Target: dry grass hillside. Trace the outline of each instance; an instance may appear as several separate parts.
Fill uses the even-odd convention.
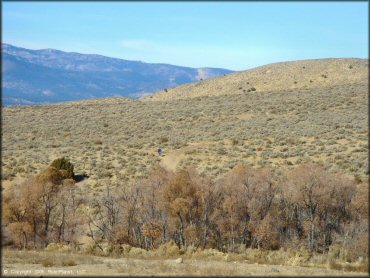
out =
[[[2,181],[12,181],[40,171],[54,159],[63,156],[68,157],[74,165],[76,174],[86,173],[89,177],[83,184],[100,192],[105,184],[118,185],[142,176],[154,165],[159,163],[172,171],[186,165],[193,165],[200,171],[219,177],[239,163],[245,163],[255,166],[271,165],[277,168],[293,168],[305,161],[314,161],[335,172],[343,172],[354,178],[367,179],[368,166],[368,59],[327,59],[274,64],[172,89],[165,93],[159,92],[151,97],[135,100],[117,98],[70,102],[51,105],[14,107],[3,107]],[[163,148],[164,156],[159,158],[156,152],[159,147]],[[247,91],[254,86],[256,91]]]
[[[196,83],[188,84],[169,89],[167,89],[151,96],[144,97],[145,100],[169,100],[191,98],[202,96],[214,96],[236,94],[241,91],[243,92],[254,91],[259,92],[282,91],[290,91],[331,88],[334,86],[339,86],[367,82],[368,76],[368,59],[358,59],[344,58],[342,59],[328,59],[306,60],[271,64],[251,69],[246,71],[238,72],[220,77],[206,80]]]
[[[329,59],[274,64],[173,89],[142,99],[109,98],[45,105],[2,108],[2,147],[3,227],[4,275],[178,275],[264,275],[287,276],[291,275],[368,276],[368,201],[367,197],[369,171],[368,158],[368,60],[352,59]],[[46,168],[55,158],[67,157],[74,166],[64,159],[54,161],[52,167]],[[158,147],[163,149],[163,157],[157,154]],[[173,172],[191,166],[186,170]]]

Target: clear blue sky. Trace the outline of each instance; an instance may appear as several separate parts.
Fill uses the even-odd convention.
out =
[[[50,48],[84,53],[99,54],[131,60],[138,60],[146,62],[157,62],[196,67],[221,67],[236,70],[242,70],[273,62],[318,58],[351,57],[368,58],[368,2],[318,2],[280,2],[276,3],[268,2],[169,2],[107,2],[30,2],[3,2],[3,42],[31,49]]]

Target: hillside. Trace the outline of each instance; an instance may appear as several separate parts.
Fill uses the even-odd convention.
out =
[[[266,83],[260,68],[174,89],[168,93],[158,93],[151,98],[133,99],[119,97],[84,100],[44,105],[3,107],[2,145],[3,235],[6,255],[5,270],[27,270],[30,275],[60,269],[79,275],[93,273],[141,275],[153,274],[170,275],[258,275],[339,275],[364,275],[368,268],[368,180],[369,176],[368,153],[368,97],[367,60],[315,60],[320,67],[312,67],[310,76],[320,76],[305,87],[293,89],[285,82],[301,62],[293,62],[265,66],[271,72],[270,81],[277,89],[263,90],[257,85]],[[255,91],[238,88],[252,79]],[[297,85],[307,78],[304,74],[297,76]],[[326,79],[319,81],[325,67]],[[158,147],[163,149],[163,157],[157,154]],[[208,90],[197,90],[203,83]],[[343,64],[336,72],[334,64]],[[62,157],[68,158],[55,161],[48,167],[53,160]],[[220,90],[211,90],[216,83]],[[282,72],[282,65],[288,69]]]
[[[331,88],[337,86],[367,82],[368,76],[368,59],[349,59],[329,59],[307,60],[288,62],[284,62],[267,65],[241,72],[233,73],[223,77],[214,78],[191,84],[184,85],[169,89],[167,92],[162,91],[150,96],[143,97],[146,100],[164,100],[183,99],[204,96],[214,96],[244,93],[254,89],[258,92],[285,91],[290,91]]]
[[[152,64],[135,61],[131,61],[96,55],[67,52],[51,49],[32,50],[13,46],[8,44],[2,44],[3,103],[5,105],[48,103],[93,98],[120,96],[136,98],[162,89],[229,73],[229,70],[212,68],[195,68],[183,67],[165,64]]]
[[[90,188],[102,190],[105,184],[121,184],[144,175],[150,168],[158,163],[172,171],[188,165],[194,165],[199,171],[220,177],[239,163],[247,163],[256,167],[268,165],[278,168],[293,168],[306,161],[315,161],[331,171],[345,173],[352,178],[356,175],[365,180],[368,173],[368,61],[357,59],[331,59],[273,64],[244,72],[208,80],[192,85],[181,86],[165,93],[159,93],[150,98],[131,100],[116,98],[62,103],[53,105],[10,107],[3,108],[3,141],[2,154],[3,180],[10,180],[38,172],[57,157],[68,156],[75,165],[77,173],[85,173],[90,176],[84,183]],[[164,157],[157,157],[156,150],[163,147]],[[253,85],[257,91],[243,92]]]

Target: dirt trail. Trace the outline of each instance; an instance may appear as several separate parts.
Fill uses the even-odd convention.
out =
[[[167,154],[164,155],[161,160],[160,165],[166,169],[170,171],[176,171],[176,169],[178,165],[185,156],[185,148],[182,148],[178,150],[171,151]]]
[[[186,157],[186,152],[195,150],[200,147],[203,147],[207,145],[213,144],[216,142],[201,142],[197,143],[189,143],[188,146],[175,150],[168,150],[167,153],[165,149],[164,154],[164,155],[161,159],[160,165],[166,169],[170,171],[176,171],[177,167],[182,160]]]

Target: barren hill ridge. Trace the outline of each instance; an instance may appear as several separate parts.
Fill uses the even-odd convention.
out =
[[[347,58],[333,59],[326,59],[306,60],[276,63],[263,66],[244,71],[205,80],[195,83],[183,85],[165,91],[161,91],[153,95],[141,98],[144,100],[164,100],[183,99],[204,96],[213,96],[233,94],[251,91],[261,92],[276,91],[282,91],[312,89],[339,86],[345,84],[366,83],[368,79],[368,59]]]

